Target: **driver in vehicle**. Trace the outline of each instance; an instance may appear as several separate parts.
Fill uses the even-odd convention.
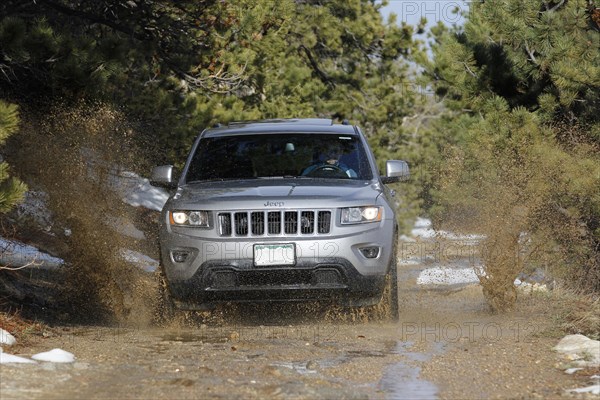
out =
[[[354,170],[342,162],[340,160],[343,155],[343,151],[337,147],[331,147],[326,150],[317,157],[320,161],[308,167],[302,171],[302,176],[317,176],[321,175],[321,171],[325,175],[337,172],[340,174],[345,174],[350,178],[356,178],[357,174]]]

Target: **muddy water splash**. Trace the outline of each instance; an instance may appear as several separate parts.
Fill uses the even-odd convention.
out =
[[[67,272],[64,284],[64,311],[73,317],[90,320],[112,319],[140,323],[149,320],[153,295],[152,282],[147,275],[128,263],[121,255],[122,249],[148,250],[150,241],[121,234],[115,226],[125,224],[140,225],[140,211],[124,203],[114,190],[118,175],[123,167],[134,171],[140,159],[132,141],[134,132],[120,113],[105,105],[81,105],[74,107],[56,107],[49,112],[25,119],[14,154],[16,166],[32,187],[48,193],[48,206],[53,215],[52,234],[61,238],[67,245],[59,256],[67,261]]]

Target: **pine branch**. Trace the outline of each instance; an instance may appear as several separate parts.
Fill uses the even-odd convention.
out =
[[[109,27],[115,30],[126,34],[140,41],[147,41],[151,38],[146,35],[143,35],[135,31],[128,27],[94,14],[70,8],[50,0],[38,0],[57,11],[66,15],[76,17]]]
[[[308,59],[311,66],[313,70],[317,75],[322,82],[329,86],[334,87],[336,86],[335,82],[325,72],[321,70],[317,62],[308,48],[304,45],[300,45],[298,51],[304,53]]]

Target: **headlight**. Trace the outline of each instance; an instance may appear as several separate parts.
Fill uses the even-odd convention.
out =
[[[382,207],[374,206],[368,206],[364,207],[357,207],[343,208],[341,215],[341,224],[351,224],[372,222],[376,222],[381,221],[382,215]]]
[[[182,226],[202,227],[207,228],[209,227],[209,217],[207,211],[173,211],[169,213],[169,218],[171,225]]]

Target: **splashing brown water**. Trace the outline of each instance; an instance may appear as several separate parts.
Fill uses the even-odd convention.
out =
[[[68,313],[84,320],[115,320],[122,322],[144,323],[150,320],[155,291],[151,277],[126,261],[120,254],[123,249],[150,251],[152,240],[134,239],[118,232],[114,226],[124,223],[141,226],[140,210],[124,203],[114,189],[116,177],[123,168],[134,171],[143,165],[133,141],[135,133],[123,115],[108,106],[80,104],[76,106],[57,106],[44,113],[26,112],[16,147],[13,151],[15,166],[32,187],[47,193],[49,208],[53,215],[52,234],[62,236],[67,245],[59,256],[65,259],[67,271],[62,293],[64,306]]]
[[[110,106],[99,104],[81,104],[76,106],[57,106],[46,112],[26,112],[17,144],[13,149],[14,162],[22,177],[33,187],[46,193],[53,222],[52,232],[67,244],[57,255],[66,261],[66,277],[62,293],[61,311],[80,321],[96,322],[105,320],[128,324],[144,325],[154,321],[158,298],[157,279],[129,263],[120,254],[122,249],[136,250],[156,258],[155,224],[140,219],[145,213],[123,202],[114,188],[117,175],[123,170],[132,171],[149,169],[135,143],[135,131],[122,114]],[[365,322],[384,319],[390,311],[384,306],[356,308],[326,307],[320,304],[279,305],[290,309],[283,315],[314,316],[317,312],[326,321]],[[237,320],[247,320],[244,306],[226,304],[209,313],[182,311],[170,325],[185,326],[207,323],[220,325]],[[132,224],[145,231],[146,239],[135,239],[119,233],[115,228],[116,224]],[[259,318],[272,314],[273,305],[263,306],[255,305],[251,314]]]
[[[494,127],[492,134],[479,133],[467,149],[455,147],[449,149],[447,167],[441,177],[439,199],[446,208],[436,219],[445,223],[450,230],[482,233],[486,239],[481,242],[483,268],[478,273],[485,296],[493,311],[503,311],[514,307],[517,294],[513,283],[518,274],[532,272],[537,268],[549,272],[562,283],[578,290],[597,293],[600,274],[600,247],[597,197],[600,174],[597,153],[585,145],[576,145],[567,150],[546,139],[536,126],[517,121],[511,126],[509,135],[500,141]]]

